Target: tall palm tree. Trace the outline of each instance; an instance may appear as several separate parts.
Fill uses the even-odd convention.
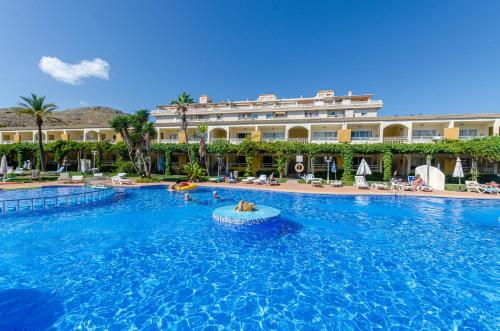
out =
[[[188,142],[187,129],[188,124],[187,117],[187,113],[189,105],[193,103],[193,99],[191,97],[189,93],[184,92],[176,99],[171,101],[171,105],[175,105],[176,109],[176,115],[180,117],[181,123],[181,129],[184,133],[188,156],[189,162],[190,163],[192,162],[191,155]]]
[[[200,139],[199,144],[199,149],[200,163],[205,164],[207,175],[209,175],[209,171],[208,156],[207,151],[206,140],[205,136],[208,130],[208,128],[207,124],[203,123],[198,125],[199,139]]]
[[[41,170],[45,172],[45,154],[43,144],[42,127],[45,119],[50,119],[53,111],[58,107],[53,103],[45,103],[45,96],[38,96],[33,93],[32,92],[30,97],[19,97],[24,101],[19,103],[18,104],[17,112],[19,114],[32,116],[35,120],[38,130],[38,141],[40,154],[41,166]]]

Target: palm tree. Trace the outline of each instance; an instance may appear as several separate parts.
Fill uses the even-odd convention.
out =
[[[205,134],[207,133],[208,128],[207,124],[198,124],[199,138],[200,139],[199,146],[199,151],[200,161],[203,165],[204,162],[206,170],[208,176],[209,174],[209,166],[207,158],[208,154],[207,155],[207,150]]]
[[[181,129],[184,133],[186,146],[187,146],[187,150],[189,162],[190,163],[192,162],[191,155],[188,142],[187,129],[188,124],[187,117],[187,113],[189,105],[193,103],[193,99],[191,97],[189,93],[184,92],[176,99],[171,101],[171,105],[175,105],[176,109],[176,115],[180,117],[181,123]]]
[[[40,154],[41,166],[41,170],[45,172],[45,154],[43,144],[42,127],[45,119],[51,119],[51,112],[58,108],[54,103],[45,103],[45,96],[41,96],[39,97],[32,92],[30,97],[19,97],[24,101],[17,104],[20,107],[16,109],[18,113],[24,115],[29,115],[34,117],[38,130],[38,141]]]

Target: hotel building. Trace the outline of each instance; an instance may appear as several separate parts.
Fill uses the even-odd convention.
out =
[[[334,143],[366,144],[383,142],[398,143],[431,143],[443,140],[453,141],[500,135],[500,113],[489,114],[435,115],[400,116],[378,116],[378,112],[383,106],[382,100],[374,99],[371,94],[356,95],[350,92],[345,95],[336,95],[333,90],[321,90],[311,97],[289,98],[279,98],[274,94],[265,94],[258,96],[257,100],[213,102],[207,95],[200,96],[197,103],[190,104],[188,112],[188,129],[187,138],[179,128],[181,122],[175,113],[175,107],[170,105],[159,106],[152,112],[158,134],[157,143],[172,143],[199,142],[197,125],[204,124],[208,125],[207,139],[209,143],[219,140],[226,140],[235,145],[248,138],[257,141],[287,141],[301,143]],[[121,137],[104,124],[102,126],[68,127],[54,127],[43,129],[44,141],[71,140],[83,142],[106,140],[112,142],[120,141]],[[36,128],[0,128],[0,144],[37,141]],[[394,171],[402,175],[409,174],[417,166],[425,163],[425,155],[395,155],[393,162]],[[382,172],[382,155],[355,155],[354,166],[364,157],[375,172]],[[273,155],[259,155],[253,169],[263,171],[275,169],[275,161]],[[433,162],[444,169],[444,173],[451,173],[455,162],[455,155],[437,155]],[[228,155],[225,163],[228,169],[243,170],[245,164],[244,155]],[[480,160],[479,171],[484,174],[499,174],[499,163]],[[306,171],[327,171],[322,156],[317,156],[315,160],[306,160]],[[173,160],[174,169],[180,170],[185,160],[184,155],[174,155]],[[471,157],[463,156],[465,172],[471,166]],[[291,157],[288,169],[293,172],[294,158]],[[340,170],[342,166],[342,160],[335,156]]]

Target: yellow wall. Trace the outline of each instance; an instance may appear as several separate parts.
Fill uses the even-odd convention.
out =
[[[179,131],[179,136],[178,134],[179,139],[179,143],[186,143],[187,139],[186,141],[186,136],[184,132],[183,131]]]
[[[123,138],[121,134],[120,133],[116,133],[116,142],[123,142]]]
[[[457,160],[446,158],[444,161],[443,171],[446,175],[453,174],[454,169],[456,161]]]
[[[20,138],[21,138],[19,134],[15,134],[13,137],[14,144],[15,143],[16,143],[20,142]]]
[[[344,167],[344,160],[342,158],[338,157],[337,159],[338,163],[337,165],[337,169],[343,169]]]
[[[255,131],[251,132],[251,140],[255,142],[260,142],[262,139],[262,133],[259,131]]]
[[[339,129],[338,132],[338,142],[345,142],[350,143],[351,141],[351,129]]]
[[[445,128],[444,131],[444,138],[447,140],[459,140],[459,128]]]
[[[260,157],[256,156],[258,157],[254,157],[253,163],[252,166],[252,174],[256,174],[256,173],[260,168],[261,163],[260,161]]]
[[[61,136],[61,140],[67,141],[68,139],[69,141],[69,135],[66,133],[62,133]]]

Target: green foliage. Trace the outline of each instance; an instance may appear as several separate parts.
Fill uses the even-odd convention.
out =
[[[131,161],[125,161],[121,160],[116,162],[117,172],[123,172],[129,174],[136,173],[136,169]]]
[[[350,145],[344,145],[344,147],[341,152],[341,156],[342,158],[344,163],[343,168],[342,180],[345,182],[351,182],[354,180],[353,173],[353,151]]]
[[[193,181],[197,182],[200,181],[205,174],[205,169],[202,168],[199,164],[195,162],[196,163],[189,163],[185,165],[184,166],[184,172],[185,172],[187,176],[189,181]]]
[[[386,150],[383,155],[383,179],[386,181],[390,181],[392,177],[392,155],[391,151],[387,150]]]

